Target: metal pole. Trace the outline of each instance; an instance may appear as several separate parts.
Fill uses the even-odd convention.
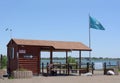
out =
[[[12,29],[10,29],[10,38],[12,38]]]
[[[91,48],[91,38],[90,25],[90,19],[89,20],[89,48]],[[89,51],[89,63],[91,63],[91,51]],[[89,17],[90,18],[90,14]]]

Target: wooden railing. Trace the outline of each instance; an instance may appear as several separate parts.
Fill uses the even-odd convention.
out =
[[[68,64],[61,64],[60,62],[59,64],[49,64],[48,62],[47,65],[45,68],[44,63],[42,63],[42,74],[45,75],[49,76],[49,75],[56,75],[58,74],[61,75],[61,74],[64,74],[64,75],[70,75],[71,73],[78,73],[79,72],[79,75],[81,75],[81,73],[86,73],[90,71],[92,71],[92,74],[94,69],[93,69],[93,64],[90,65],[89,63],[87,63],[85,68],[82,68],[82,67],[79,68],[79,64],[78,63],[68,63]],[[47,71],[45,72],[45,70]],[[50,67],[51,66],[51,67]],[[46,74],[45,74],[46,73]]]
[[[103,68],[104,72],[104,75],[107,75],[107,71],[111,70],[116,74],[114,75],[118,75],[118,66],[116,65],[107,65],[105,62],[104,65],[104,70]]]

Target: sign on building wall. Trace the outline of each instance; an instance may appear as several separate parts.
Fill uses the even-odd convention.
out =
[[[24,58],[28,59],[32,59],[33,57],[33,55],[24,55]]]
[[[26,50],[19,50],[19,53],[26,53]]]

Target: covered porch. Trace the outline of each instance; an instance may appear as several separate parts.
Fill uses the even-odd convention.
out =
[[[46,65],[44,62],[41,62],[43,60],[40,60],[40,64],[41,64],[40,69],[40,74],[47,76],[52,75],[63,75],[64,72],[64,75],[70,75],[71,70],[72,71],[78,73],[80,75],[82,74],[80,73],[85,73],[89,72],[90,68],[90,64],[89,63],[83,64],[86,65],[86,68],[82,68],[81,65],[82,50],[83,51],[90,51],[92,50],[83,44],[79,42],[59,42],[57,41],[53,46],[41,47],[40,48],[40,59],[42,58],[41,55],[42,55],[41,52],[49,52],[49,63],[48,61]],[[64,52],[65,54],[65,63],[58,63],[54,62],[54,52],[60,53],[58,52]],[[73,57],[78,57],[78,62],[74,63],[69,63],[68,60],[69,52],[73,52],[71,51],[77,51],[78,53],[78,55]],[[93,64],[91,64],[91,68],[93,67]],[[73,65],[74,69],[69,68],[72,67]],[[93,73],[93,69],[91,69],[92,73]],[[51,66],[52,68],[49,67]]]

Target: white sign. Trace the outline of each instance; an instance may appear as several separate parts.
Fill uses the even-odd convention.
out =
[[[32,59],[33,57],[33,55],[24,55],[24,58],[28,59]]]
[[[19,53],[26,53],[26,50],[19,50]]]

